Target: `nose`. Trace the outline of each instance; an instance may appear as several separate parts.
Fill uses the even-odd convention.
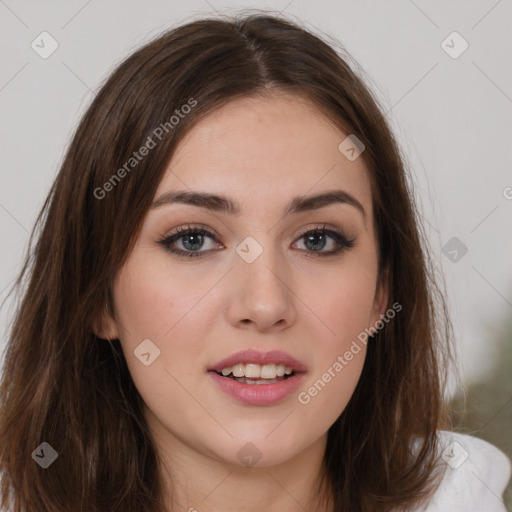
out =
[[[295,322],[297,313],[295,305],[296,297],[288,268],[282,257],[271,249],[265,248],[259,257],[250,264],[236,254],[234,268],[228,285],[229,301],[227,311],[228,319],[233,326],[245,329],[251,329],[259,332],[284,330]]]

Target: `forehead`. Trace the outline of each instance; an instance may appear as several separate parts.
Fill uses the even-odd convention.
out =
[[[189,189],[235,197],[245,212],[254,211],[268,204],[282,205],[288,202],[291,196],[313,194],[333,189],[342,189],[354,196],[362,203],[368,215],[371,215],[371,191],[367,168],[362,157],[351,162],[338,148],[348,134],[342,132],[313,104],[298,96],[287,94],[277,94],[270,97],[253,97],[236,99],[207,115],[190,130],[177,147],[157,191],[157,196],[170,190]]]

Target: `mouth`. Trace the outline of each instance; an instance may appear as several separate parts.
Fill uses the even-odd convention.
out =
[[[218,375],[233,380],[242,384],[257,385],[277,383],[294,377],[297,373],[292,367],[281,364],[270,364],[262,365],[251,363],[247,364],[239,363],[232,366],[225,367],[220,371],[214,371]]]
[[[212,366],[207,372],[217,387],[223,392],[239,403],[262,406],[275,404],[290,396],[302,382],[306,374],[306,369],[305,365],[289,355],[281,351],[260,352],[255,350],[249,350],[236,353]]]

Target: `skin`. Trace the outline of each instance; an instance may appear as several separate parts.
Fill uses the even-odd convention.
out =
[[[374,324],[386,310],[387,291],[378,284],[376,239],[374,234],[371,188],[363,157],[351,162],[337,149],[346,136],[309,102],[285,93],[271,96],[238,99],[204,117],[181,141],[157,190],[155,199],[168,191],[189,189],[229,196],[240,203],[242,211],[239,217],[185,204],[168,204],[149,210],[134,248],[114,283],[115,318],[105,318],[102,337],[120,338],[133,380],[145,402],[145,415],[162,461],[162,478],[170,490],[169,475],[173,480],[174,496],[166,498],[180,510],[240,511],[270,511],[329,510],[307,502],[314,494],[312,483],[320,470],[329,428],[345,408],[360,377],[366,352],[365,347],[306,405],[299,403],[296,392],[276,405],[266,406],[243,405],[218,390],[206,371],[213,364],[241,349],[283,350],[307,365],[306,379],[298,391],[307,390],[346,352],[357,335]],[[190,225],[219,233],[216,241],[205,237],[201,251],[208,251],[204,258],[179,257],[168,251],[158,242],[179,227]],[[352,194],[364,207],[366,218],[352,205],[335,203],[318,209],[282,217],[283,209],[295,195],[309,195],[340,188]],[[332,256],[320,257],[299,236],[305,229],[323,227],[324,223],[355,239],[355,246]],[[132,354],[143,339],[151,339],[162,353],[151,365],[145,366]],[[249,265],[234,250],[249,235],[261,245],[263,253]],[[246,467],[236,454],[248,442],[254,443],[262,457],[254,467]],[[333,239],[327,238],[323,253],[338,247]],[[187,251],[182,239],[173,246]]]

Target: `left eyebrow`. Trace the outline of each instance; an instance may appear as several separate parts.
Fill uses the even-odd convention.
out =
[[[163,205],[177,203],[186,204],[203,208],[217,212],[222,212],[237,216],[240,215],[241,207],[237,201],[225,196],[194,191],[183,190],[181,191],[172,191],[162,195],[152,203],[151,209],[157,208]],[[366,213],[362,205],[354,196],[343,190],[339,189],[325,192],[319,194],[308,196],[295,196],[284,209],[283,216],[296,213],[319,209],[334,204],[347,204],[356,208],[362,215],[366,223]]]
[[[294,197],[284,212],[283,216],[290,214],[319,209],[334,204],[347,204],[356,208],[362,215],[365,222],[366,222],[366,213],[361,203],[353,196],[347,192],[341,189],[326,192],[310,196],[298,196]]]

